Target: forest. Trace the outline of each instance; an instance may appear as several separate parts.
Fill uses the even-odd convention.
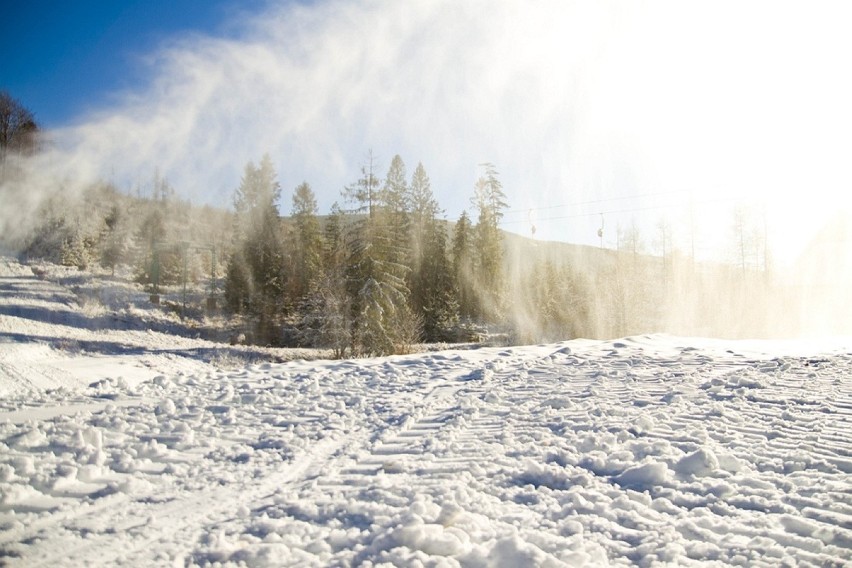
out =
[[[156,172],[146,186],[123,192],[105,181],[89,185],[81,194],[56,191],[40,203],[33,226],[13,245],[25,259],[44,259],[85,270],[129,266],[133,278],[150,292],[153,302],[172,297],[179,304],[183,285],[206,289],[207,305],[194,306],[194,318],[219,313],[240,342],[283,347],[324,347],[339,357],[407,353],[424,343],[529,343],[583,337],[594,338],[663,331],[691,334],[742,335],[780,332],[794,324],[789,313],[782,321],[768,308],[771,274],[755,261],[740,265],[699,263],[671,248],[663,254],[648,254],[636,228],[619,229],[619,250],[534,240],[500,230],[499,223],[507,204],[496,167],[484,163],[471,191],[471,210],[454,221],[447,220],[432,189],[425,167],[419,163],[409,179],[403,159],[395,155],[385,175],[377,175],[368,161],[328,214],[320,215],[314,190],[304,181],[285,196],[269,155],[246,165],[231,209],[195,205],[184,199]]]
[[[4,245],[29,260],[44,259],[85,270],[129,267],[129,275],[166,309],[180,304],[180,315],[204,319],[214,315],[233,341],[280,347],[323,347],[339,358],[407,353],[427,344],[485,343],[513,344],[658,332],[724,336],[782,334],[796,325],[795,309],[781,314],[771,306],[791,300],[773,280],[765,242],[755,237],[742,217],[735,218],[732,229],[738,262],[702,263],[674,248],[665,224],[661,224],[653,255],[636,226],[618,228],[618,249],[538,241],[503,231],[499,226],[508,205],[496,166],[482,163],[471,189],[470,210],[448,221],[422,162],[410,174],[401,156],[394,156],[386,172],[379,172],[372,151],[329,212],[320,214],[314,189],[305,181],[285,193],[269,154],[245,165],[230,208],[191,204],[156,170],[147,183],[122,190],[106,180],[89,184],[81,191],[69,191],[60,183],[40,197],[16,235],[3,234]],[[26,157],[38,152],[35,123],[25,114],[16,118],[18,137],[4,142],[1,176],[6,204],[20,198],[9,187],[28,188]],[[206,290],[202,297],[192,296],[188,307],[186,288]]]

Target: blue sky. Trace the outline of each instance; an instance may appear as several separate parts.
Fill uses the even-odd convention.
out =
[[[49,128],[62,126],[89,110],[111,103],[116,93],[138,87],[149,71],[141,61],[161,43],[173,37],[192,32],[219,34],[228,32],[228,22],[237,10],[249,10],[260,5],[260,1],[200,0],[12,0],[4,7],[0,27],[0,85],[32,111],[43,126]]]
[[[503,228],[539,238],[599,245],[597,232],[604,221],[604,247],[617,248],[620,228],[639,227],[646,249],[653,252],[661,224],[671,225],[675,247],[720,259],[730,256],[734,209],[745,208],[752,230],[768,234],[778,258],[793,259],[830,213],[852,206],[852,173],[847,164],[852,151],[852,77],[848,72],[852,50],[852,4],[843,0],[794,1],[776,0],[693,2],[666,0],[647,2],[544,0],[318,0],[313,2],[152,0],[135,2],[31,0],[6,7],[0,30],[0,85],[32,110],[49,135],[49,151],[38,159],[45,188],[107,179],[126,191],[144,193],[158,174],[192,202],[228,206],[246,163],[270,153],[283,189],[282,212],[288,212],[291,190],[305,180],[313,186],[322,214],[341,198],[341,189],[356,179],[370,149],[382,174],[399,153],[411,174],[422,161],[448,220],[467,209],[481,162],[496,164],[509,202]]]

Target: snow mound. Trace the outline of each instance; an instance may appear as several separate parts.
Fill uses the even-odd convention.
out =
[[[668,484],[669,470],[665,463],[653,462],[631,467],[613,478],[615,482],[624,487],[639,490],[644,490],[662,486]]]
[[[685,476],[689,475],[699,477],[712,475],[720,466],[719,461],[714,453],[708,449],[701,448],[680,459],[674,466],[674,471],[681,475]]]
[[[535,566],[545,568],[564,568],[568,565],[534,545],[521,539],[516,535],[499,540],[491,549],[483,564],[489,568],[509,568],[523,566]]]

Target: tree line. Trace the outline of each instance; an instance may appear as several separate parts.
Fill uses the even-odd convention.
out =
[[[249,342],[267,345],[329,348],[339,357],[404,353],[423,341],[449,343],[491,340],[509,343],[527,343],[585,337],[613,337],[664,330],[680,334],[747,335],[782,332],[793,324],[766,314],[788,315],[772,310],[768,294],[774,286],[764,265],[749,261],[759,242],[746,239],[738,262],[719,266],[703,265],[672,248],[667,236],[658,255],[647,254],[636,226],[620,229],[618,250],[532,241],[497,229],[506,204],[497,169],[486,163],[472,188],[471,213],[463,212],[454,222],[445,220],[424,166],[419,163],[410,179],[401,158],[395,157],[385,175],[377,175],[369,162],[326,215],[319,215],[316,196],[308,183],[299,184],[285,200],[270,158],[265,157],[256,164],[248,163],[235,193],[233,210],[194,205],[181,197],[157,172],[146,183],[124,192],[105,182],[93,183],[78,195],[58,189],[43,200],[24,239],[5,244],[20,251],[24,257],[45,259],[84,270],[100,267],[114,273],[118,267],[129,267],[131,277],[153,292],[155,283],[167,289],[185,278],[218,290],[228,321],[221,324],[240,331]],[[185,255],[184,243],[209,245],[217,253]],[[279,210],[289,200],[289,212]]]
[[[586,337],[614,337],[654,331],[709,335],[756,335],[795,327],[795,317],[772,309],[780,290],[772,280],[766,240],[741,211],[736,215],[732,233],[736,263],[713,265],[697,263],[673,246],[670,225],[661,221],[655,241],[658,255],[647,254],[637,226],[618,227],[618,249],[536,242],[502,232],[499,227],[508,203],[495,165],[483,163],[472,187],[471,208],[453,221],[446,220],[423,164],[419,162],[410,177],[401,156],[394,156],[387,171],[380,172],[371,153],[330,211],[321,216],[313,188],[304,181],[285,198],[270,156],[246,164],[230,210],[193,204],[182,198],[157,171],[148,182],[123,191],[106,182],[91,183],[80,194],[59,186],[43,196],[31,219],[22,219],[15,235],[0,235],[5,245],[30,258],[42,258],[81,269],[129,267],[133,278],[153,292],[185,279],[205,283],[220,295],[230,327],[239,328],[250,342],[269,345],[331,348],[337,357],[405,353],[421,342],[467,342],[500,335],[505,343],[524,343]],[[32,115],[7,95],[0,102],[0,194],[9,205],[28,193],[22,159],[38,151],[38,127]],[[186,254],[193,243],[214,254]],[[782,296],[783,305],[794,305],[789,297]]]
[[[231,313],[249,315],[256,323],[256,333],[262,342],[329,347],[338,355],[378,355],[408,352],[415,343],[468,340],[485,326],[501,321],[503,294],[503,249],[498,225],[507,203],[495,166],[485,163],[474,187],[472,204],[478,218],[474,224],[465,211],[450,232],[423,163],[418,163],[410,179],[401,156],[395,156],[383,177],[375,171],[375,162],[371,154],[357,179],[343,189],[341,199],[327,216],[320,217],[314,192],[307,182],[300,184],[293,192],[289,217],[284,222],[278,209],[282,191],[269,156],[246,166],[234,199],[234,221],[232,251],[227,267],[224,287],[226,304]]]

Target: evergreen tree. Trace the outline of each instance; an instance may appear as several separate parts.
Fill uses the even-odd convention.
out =
[[[110,268],[114,276],[116,265],[126,261],[130,246],[129,237],[128,217],[119,203],[112,203],[104,219],[104,229],[101,236],[100,263],[104,268]]]
[[[371,150],[368,154],[367,164],[361,167],[361,176],[355,183],[344,188],[343,195],[347,203],[355,207],[350,212],[356,214],[366,214],[368,217],[373,218],[379,199],[379,189],[380,181],[374,172],[376,166],[374,157]]]
[[[441,212],[437,201],[432,193],[430,181],[423,165],[419,163],[413,175],[410,189],[411,211],[411,266],[414,274],[418,274],[424,257],[424,250],[427,239],[427,229],[434,221]],[[419,297],[414,292],[415,284],[412,288],[412,293],[415,294],[415,304],[419,301]]]
[[[344,212],[336,201],[332,206],[331,212],[326,221],[323,231],[323,266],[328,270],[336,268],[340,268],[344,266],[346,250],[344,236]]]
[[[404,163],[399,155],[395,155],[391,162],[380,197],[380,217],[376,223],[379,234],[382,238],[387,239],[389,245],[385,250],[386,260],[393,265],[405,268],[396,271],[407,279],[411,269],[411,250],[410,246],[411,236],[411,227],[409,209],[410,199],[408,185],[406,179],[406,169]]]
[[[498,228],[507,204],[495,167],[487,162],[484,166],[484,175],[479,178],[475,184],[473,202],[478,212],[475,241],[477,254],[476,271],[475,275],[477,284],[479,305],[482,317],[493,322],[499,320],[502,311],[503,293],[503,260],[502,237]]]
[[[428,341],[444,341],[450,339],[449,330],[458,324],[458,308],[452,271],[448,255],[446,229],[438,217],[441,211],[437,201],[432,193],[430,181],[421,162],[415,170],[410,187],[410,273],[411,307],[415,314],[422,320],[424,337]]]
[[[60,254],[61,258],[61,263],[66,266],[75,266],[80,270],[86,270],[91,262],[93,242],[87,238],[78,223],[74,228],[70,235],[63,241]]]
[[[292,201],[292,216],[295,227],[295,234],[293,250],[293,297],[297,299],[303,299],[316,284],[321,275],[323,250],[322,249],[322,233],[317,213],[318,209],[316,199],[310,186],[306,182],[299,185],[295,190]]]
[[[280,197],[280,189],[270,157],[266,154],[257,166],[250,162],[246,166],[241,183],[235,194],[235,208],[237,212],[237,242],[226,273],[226,299],[229,306],[237,311],[244,309],[257,318],[258,337],[267,343],[278,344],[278,326],[288,307],[285,301],[286,276],[279,214],[277,202]]]
[[[419,334],[417,323],[407,304],[409,293],[406,283],[408,267],[405,261],[406,243],[398,238],[405,230],[398,224],[404,217],[404,210],[400,208],[399,188],[391,186],[402,161],[394,159],[384,190],[379,193],[348,190],[346,194],[354,203],[354,211],[369,211],[369,215],[351,225],[347,249],[347,288],[353,312],[352,343],[357,353],[367,355],[382,355],[408,350]],[[350,188],[371,187],[371,168],[362,168],[365,177]]]
[[[266,153],[256,167],[252,162],[246,164],[240,185],[235,192],[234,203],[238,218],[238,226],[243,236],[258,230],[267,220],[272,212],[277,218],[278,214],[277,202],[280,198],[281,191],[270,156]]]
[[[385,221],[388,225],[388,230],[392,232],[394,238],[398,238],[400,243],[406,246],[408,241],[409,221],[409,190],[406,178],[406,169],[403,161],[399,155],[395,155],[392,161],[386,177],[380,200],[382,209],[385,214]]]
[[[254,288],[250,270],[243,254],[242,244],[236,249],[230,258],[226,268],[224,292],[225,304],[229,311],[238,314],[248,312],[251,306],[251,296],[250,292]]]
[[[542,265],[536,265],[531,282],[529,283],[534,303],[534,310],[536,315],[538,336],[533,339],[537,341],[553,341],[570,338],[563,335],[567,332],[569,316],[567,312],[568,302],[566,295],[567,283],[552,262],[548,260]]]
[[[351,343],[351,333],[353,308],[347,291],[346,270],[346,245],[344,235],[344,213],[337,203],[334,203],[324,228],[323,268],[321,277],[316,287],[311,294],[312,300],[306,315],[305,327],[310,335],[308,342],[318,346],[331,348],[335,357],[343,357]]]
[[[455,285],[458,295],[459,315],[466,321],[478,319],[479,312],[474,285],[473,263],[475,258],[474,249],[474,237],[472,224],[466,211],[463,211],[455,226],[452,247],[452,268]]]
[[[444,224],[435,218],[426,227],[423,259],[420,265],[416,281],[419,306],[418,314],[422,320],[424,334],[427,341],[447,341],[455,339],[450,332],[459,324],[459,306],[450,261],[447,254],[447,236]]]
[[[174,198],[174,191],[166,179],[160,176],[159,172],[155,171],[152,181],[152,199],[145,202],[139,213],[142,220],[135,235],[135,240],[140,249],[136,254],[138,264],[136,280],[144,284],[153,285],[174,284],[180,282],[183,270],[183,257],[178,246],[180,240],[186,239],[186,235],[179,234],[187,225],[187,211]]]

